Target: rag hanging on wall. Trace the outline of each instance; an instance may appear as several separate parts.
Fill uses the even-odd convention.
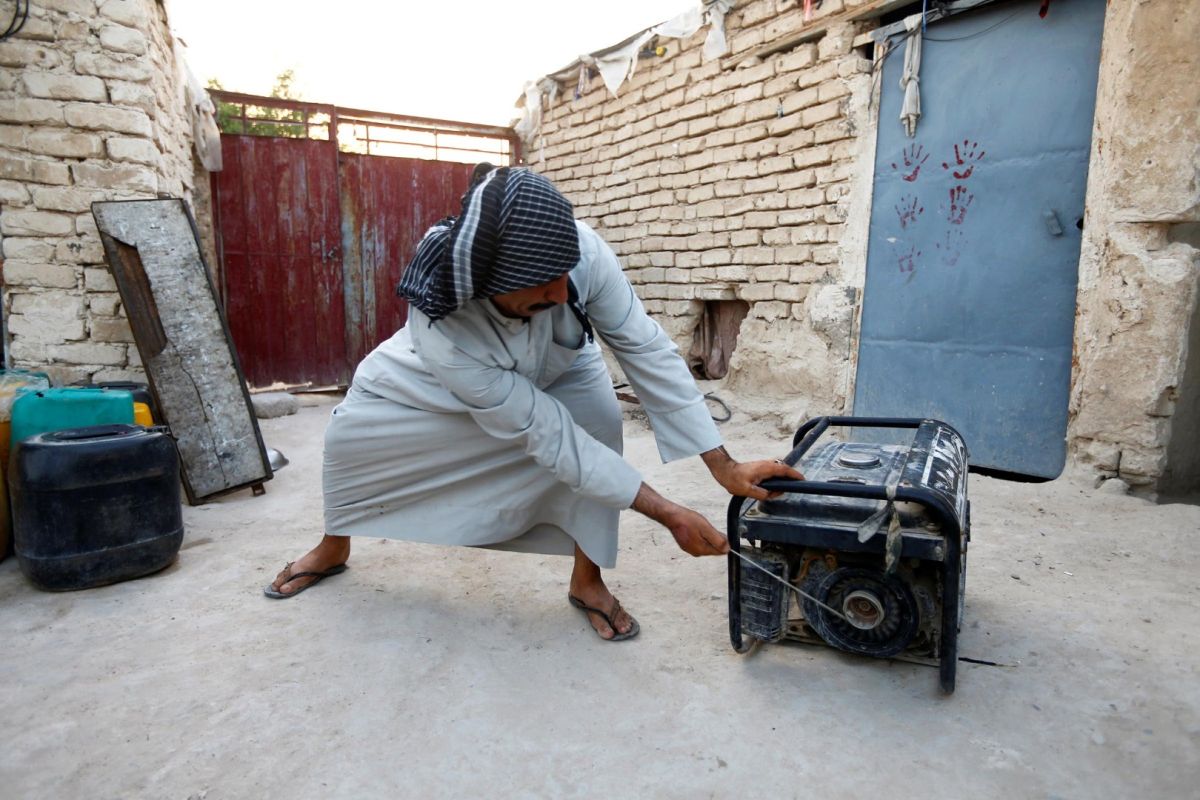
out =
[[[900,80],[900,86],[904,93],[900,115],[900,120],[909,139],[915,136],[918,121],[921,115],[919,84],[919,77],[921,62],[922,34],[924,14],[918,13],[905,18],[904,25],[907,32],[907,37],[903,69]]]

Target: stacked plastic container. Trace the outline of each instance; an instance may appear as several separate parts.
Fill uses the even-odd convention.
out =
[[[10,487],[15,550],[23,572],[39,587],[55,591],[89,588],[149,574],[170,565],[180,548],[183,532],[178,463],[173,441],[164,429],[135,425],[135,396],[128,390],[91,387],[23,389],[11,404],[12,451],[9,459]],[[147,404],[138,402],[138,421],[151,422]]]
[[[8,472],[11,434],[11,415],[12,407],[18,393],[23,390],[34,391],[49,388],[49,379],[45,374],[19,369],[0,369],[0,561],[7,557],[12,547],[8,484]]]

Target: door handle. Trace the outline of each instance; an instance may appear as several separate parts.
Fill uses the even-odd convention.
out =
[[[1042,215],[1048,233],[1052,236],[1062,236],[1064,232],[1060,221],[1055,211],[1048,208],[1043,211]]]

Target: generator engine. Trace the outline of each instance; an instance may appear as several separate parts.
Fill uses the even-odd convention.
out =
[[[747,654],[759,644],[790,639],[827,645],[854,654],[938,665],[942,691],[954,692],[957,655],[957,633],[962,621],[967,546],[970,538],[970,513],[967,495],[968,452],[962,438],[951,426],[937,420],[823,417],[806,422],[795,434],[792,451],[782,460],[805,474],[805,481],[771,479],[762,486],[781,495],[761,502],[733,497],[728,513],[730,639],[736,651]],[[900,445],[831,441],[810,453],[818,439],[831,427],[886,428],[913,430],[911,444]]]

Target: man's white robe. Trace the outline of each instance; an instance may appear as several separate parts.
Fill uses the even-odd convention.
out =
[[[485,546],[568,555],[576,542],[598,566],[612,567],[616,560],[619,511],[631,505],[642,482],[639,472],[621,458],[621,416],[598,344],[588,343],[581,324],[567,306],[557,306],[524,320],[505,317],[487,300],[473,300],[436,323],[413,307],[407,325],[368,355],[358,367],[348,396],[334,411],[326,434],[323,472],[326,532],[335,535],[372,536],[451,545]],[[589,226],[578,222],[581,260],[569,273],[597,336],[609,346],[646,411],[664,462],[705,452],[722,443],[699,390],[671,339],[645,312],[612,251]]]

